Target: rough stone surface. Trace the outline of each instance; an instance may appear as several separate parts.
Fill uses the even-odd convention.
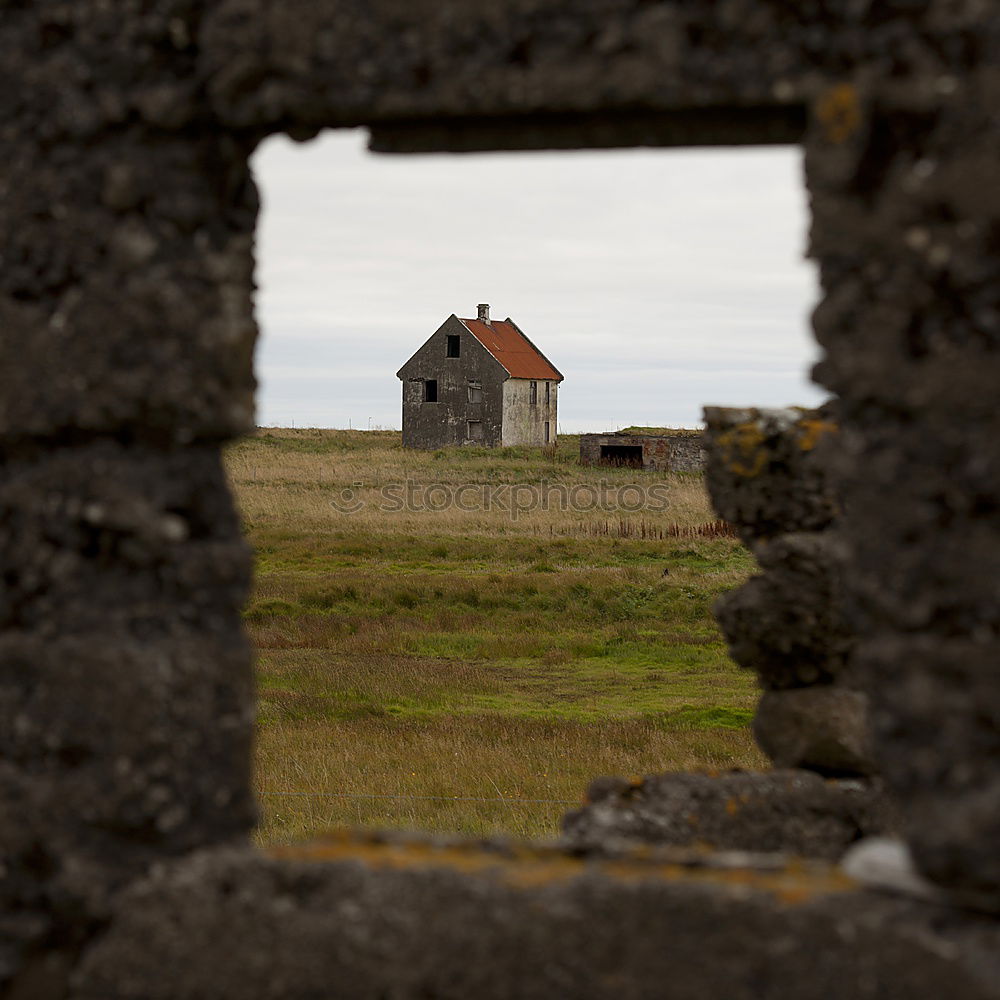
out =
[[[849,849],[840,862],[841,871],[869,888],[879,888],[884,891],[948,905],[952,903],[942,887],[931,882],[920,874],[913,863],[912,855],[905,843],[897,837],[876,836],[863,839]]]
[[[829,775],[853,775],[871,773],[874,769],[867,695],[861,692],[837,686],[825,685],[781,691],[765,691],[758,704],[753,725],[755,737],[761,748],[779,768],[802,768]]]
[[[0,840],[4,878],[0,880],[0,909],[12,923],[0,948],[0,983],[30,949],[52,940],[73,944],[107,915],[109,894],[158,858],[246,834],[255,815],[249,788],[249,752],[252,718],[249,653],[237,616],[245,598],[249,556],[230,502],[217,450],[207,447],[165,452],[104,440],[11,458],[0,477],[0,562],[7,568],[0,580]]]
[[[597,778],[587,791],[588,804],[564,816],[561,843],[597,851],[609,844],[643,843],[656,845],[699,846],[709,849],[783,853],[834,860],[860,838],[892,832],[898,821],[878,782],[826,780],[807,770],[782,770],[762,773],[735,771],[716,774],[674,773],[650,776],[636,782],[618,778]]]
[[[838,506],[825,459],[839,437],[828,405],[823,411],[706,409],[706,440],[709,456],[707,484],[718,513],[731,520],[754,554],[763,573],[717,599],[714,610],[735,662],[756,672],[764,691],[753,724],[757,743],[778,767],[802,767],[828,775],[868,775],[876,771],[871,744],[868,698],[856,688],[860,682],[851,663],[857,635],[848,613],[848,599],[843,577],[843,553],[837,530]]]
[[[644,0],[230,0],[41,0],[6,5],[0,27],[0,576],[0,841],[2,848],[0,986],[16,997],[57,996],[100,922],[112,922],[77,981],[83,996],[207,996],[372,995],[648,995],[669,982],[676,996],[848,996],[997,995],[996,923],[858,894],[777,910],[747,871],[719,897],[703,881],[655,891],[630,859],[598,876],[496,890],[468,867],[369,868],[357,843],[331,868],[207,854],[164,871],[112,911],[111,893],[159,859],[242,836],[250,824],[248,658],[238,618],[249,566],[218,468],[218,443],[252,424],[252,240],[258,202],[246,158],[272,132],[305,138],[328,126],[367,124],[384,151],[804,141],[812,218],[809,253],[819,266],[823,297],[813,320],[824,354],[816,374],[839,398],[831,456],[842,519],[844,605],[858,646],[850,661],[873,701],[878,764],[902,809],[905,833],[922,873],[970,898],[1000,898],[1000,412],[994,403],[1000,378],[1000,191],[997,187],[1000,19],[989,0],[917,4],[649,3]],[[795,417],[786,448],[753,413],[729,428],[720,507],[753,544],[826,529],[836,507],[807,484],[812,430]]]
[[[713,610],[728,641],[731,655],[742,667],[756,671],[764,688],[779,689],[831,683],[846,673],[855,639],[846,619],[834,536],[828,532],[803,532],[781,535],[769,541],[761,541],[751,547],[763,572],[718,599]]]
[[[324,997],[377,998],[632,998],[666,995],[677,1000],[812,998],[994,998],[1000,995],[1000,929],[995,921],[909,900],[865,893],[835,868],[771,859],[649,852],[594,859],[552,851],[371,838],[337,840],[282,852],[280,862],[247,852],[204,853],[162,868],[123,898],[110,930],[86,955],[73,980],[73,1000],[194,1000],[293,1000]]]
[[[976,894],[992,893],[996,901],[1000,867],[995,845],[1000,842],[997,796],[1000,790],[993,766],[1000,752],[1000,708],[997,704],[995,669],[1000,655],[1000,643],[925,635],[871,641],[860,650],[861,668],[869,676],[875,702],[874,723],[879,767],[905,806],[904,830],[922,872],[946,885]]]
[[[6,263],[0,275],[0,368],[4,372],[0,406],[0,438],[10,441],[39,437],[75,441],[92,434],[111,434],[158,444],[222,438],[250,429],[253,420],[251,359],[256,332],[250,300],[252,276],[251,246],[257,199],[245,161],[252,148],[247,142],[198,134],[166,136],[135,126],[124,135],[115,129],[82,160],[75,143],[94,142],[93,134],[55,136],[43,145],[37,135],[20,145],[3,172],[6,189],[19,195],[2,199],[0,255]],[[6,20],[0,38],[5,54],[19,48],[24,39],[10,38],[11,22],[25,19],[23,14]],[[22,87],[31,103],[45,100],[44,92]]]
[[[828,412],[797,408],[773,409],[705,407],[704,413],[707,460],[705,481],[718,514],[734,525],[748,546],[791,533],[818,532],[830,527],[839,507],[829,481],[826,458],[838,429]]]
[[[994,114],[1000,94],[995,74],[961,72],[959,60],[949,78],[938,82],[950,95],[936,112],[893,113],[879,100],[859,100],[853,127],[833,133],[817,120],[805,152],[813,215],[810,253],[819,261],[825,295],[813,319],[825,355],[816,372],[821,382],[840,396],[841,445],[832,456],[846,515],[838,531],[844,547],[852,617],[860,638],[855,662],[872,699],[878,765],[904,808],[906,836],[925,875],[956,888],[1000,896],[1000,591],[1000,414],[994,400],[1000,378],[1000,263],[994,238],[1000,223],[1000,194],[982,179],[1000,151]],[[1000,21],[994,11],[974,47],[981,57],[994,63],[1000,51]]]

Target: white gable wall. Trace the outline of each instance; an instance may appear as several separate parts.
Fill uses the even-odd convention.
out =
[[[531,403],[531,379],[509,378],[503,384],[502,441],[503,446],[520,445],[543,446],[547,443],[554,444],[556,440],[558,382],[549,381],[549,401],[546,405],[545,379],[534,380],[537,386],[536,403]],[[549,441],[545,440],[545,423],[549,424]]]

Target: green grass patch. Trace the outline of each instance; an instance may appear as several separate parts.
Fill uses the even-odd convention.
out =
[[[557,450],[450,448],[434,453],[404,452],[395,432],[268,431],[231,449],[227,461],[256,558],[256,581],[244,615],[258,652],[257,778],[264,809],[263,842],[315,834],[325,826],[342,822],[486,833],[553,834],[563,805],[525,804],[519,799],[577,799],[590,778],[599,773],[633,774],[686,767],[760,766],[748,728],[757,694],[752,676],[733,666],[710,611],[715,599],[754,571],[751,554],[734,538],[648,537],[667,524],[704,524],[714,519],[698,477],[673,477],[674,504],[660,515],[645,514],[641,530],[598,511],[586,515],[551,512],[516,521],[505,515],[334,516],[329,492],[364,480],[370,490],[407,477],[426,483],[597,482],[596,473],[577,466],[577,440],[561,437]],[[616,482],[631,482],[637,470],[599,470]],[[481,793],[484,803],[460,802]]]

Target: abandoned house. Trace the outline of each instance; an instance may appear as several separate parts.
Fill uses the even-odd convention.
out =
[[[479,304],[477,319],[462,319],[452,314],[396,373],[402,382],[402,431],[404,447],[432,449],[450,445],[479,444],[487,446],[531,445],[542,446],[555,443],[557,422],[557,394],[562,375],[511,319],[491,321],[488,304]]]

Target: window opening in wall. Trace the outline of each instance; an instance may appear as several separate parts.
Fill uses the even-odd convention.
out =
[[[533,380],[530,381],[529,394],[529,401],[531,406],[537,405],[537,382]]]
[[[254,158],[262,199],[257,259],[261,431],[227,451],[227,467],[253,542],[263,551],[245,623],[256,646],[260,696],[255,758],[263,843],[288,842],[339,825],[422,828],[442,832],[552,836],[592,774],[655,772],[707,756],[735,767],[757,762],[747,729],[749,681],[732,669],[708,609],[719,576],[696,568],[703,562],[744,573],[737,542],[682,534],[715,519],[697,474],[670,480],[665,506],[650,489],[664,477],[638,467],[639,451],[617,455],[619,467],[580,466],[577,433],[695,427],[702,403],[778,406],[812,403],[802,373],[815,356],[804,322],[814,297],[813,273],[800,264],[806,218],[799,151],[629,151],[402,157],[367,155],[362,134],[330,132],[305,145],[269,139]],[[447,320],[452,314],[500,328],[508,316],[566,378],[562,384],[524,360],[493,351]],[[402,396],[421,428],[446,425],[455,447],[401,449]],[[691,632],[713,637],[694,658],[713,683],[696,676],[678,693],[676,679],[691,669]],[[394,374],[440,329],[426,360],[400,380]],[[530,445],[502,448],[504,417]],[[649,662],[640,696],[621,680]],[[679,623],[670,612],[680,599],[696,618]],[[662,574],[675,556],[695,570]],[[460,334],[459,357],[449,359],[448,336]]]
[[[461,339],[460,335],[447,335],[446,357],[451,358],[460,358]]]

